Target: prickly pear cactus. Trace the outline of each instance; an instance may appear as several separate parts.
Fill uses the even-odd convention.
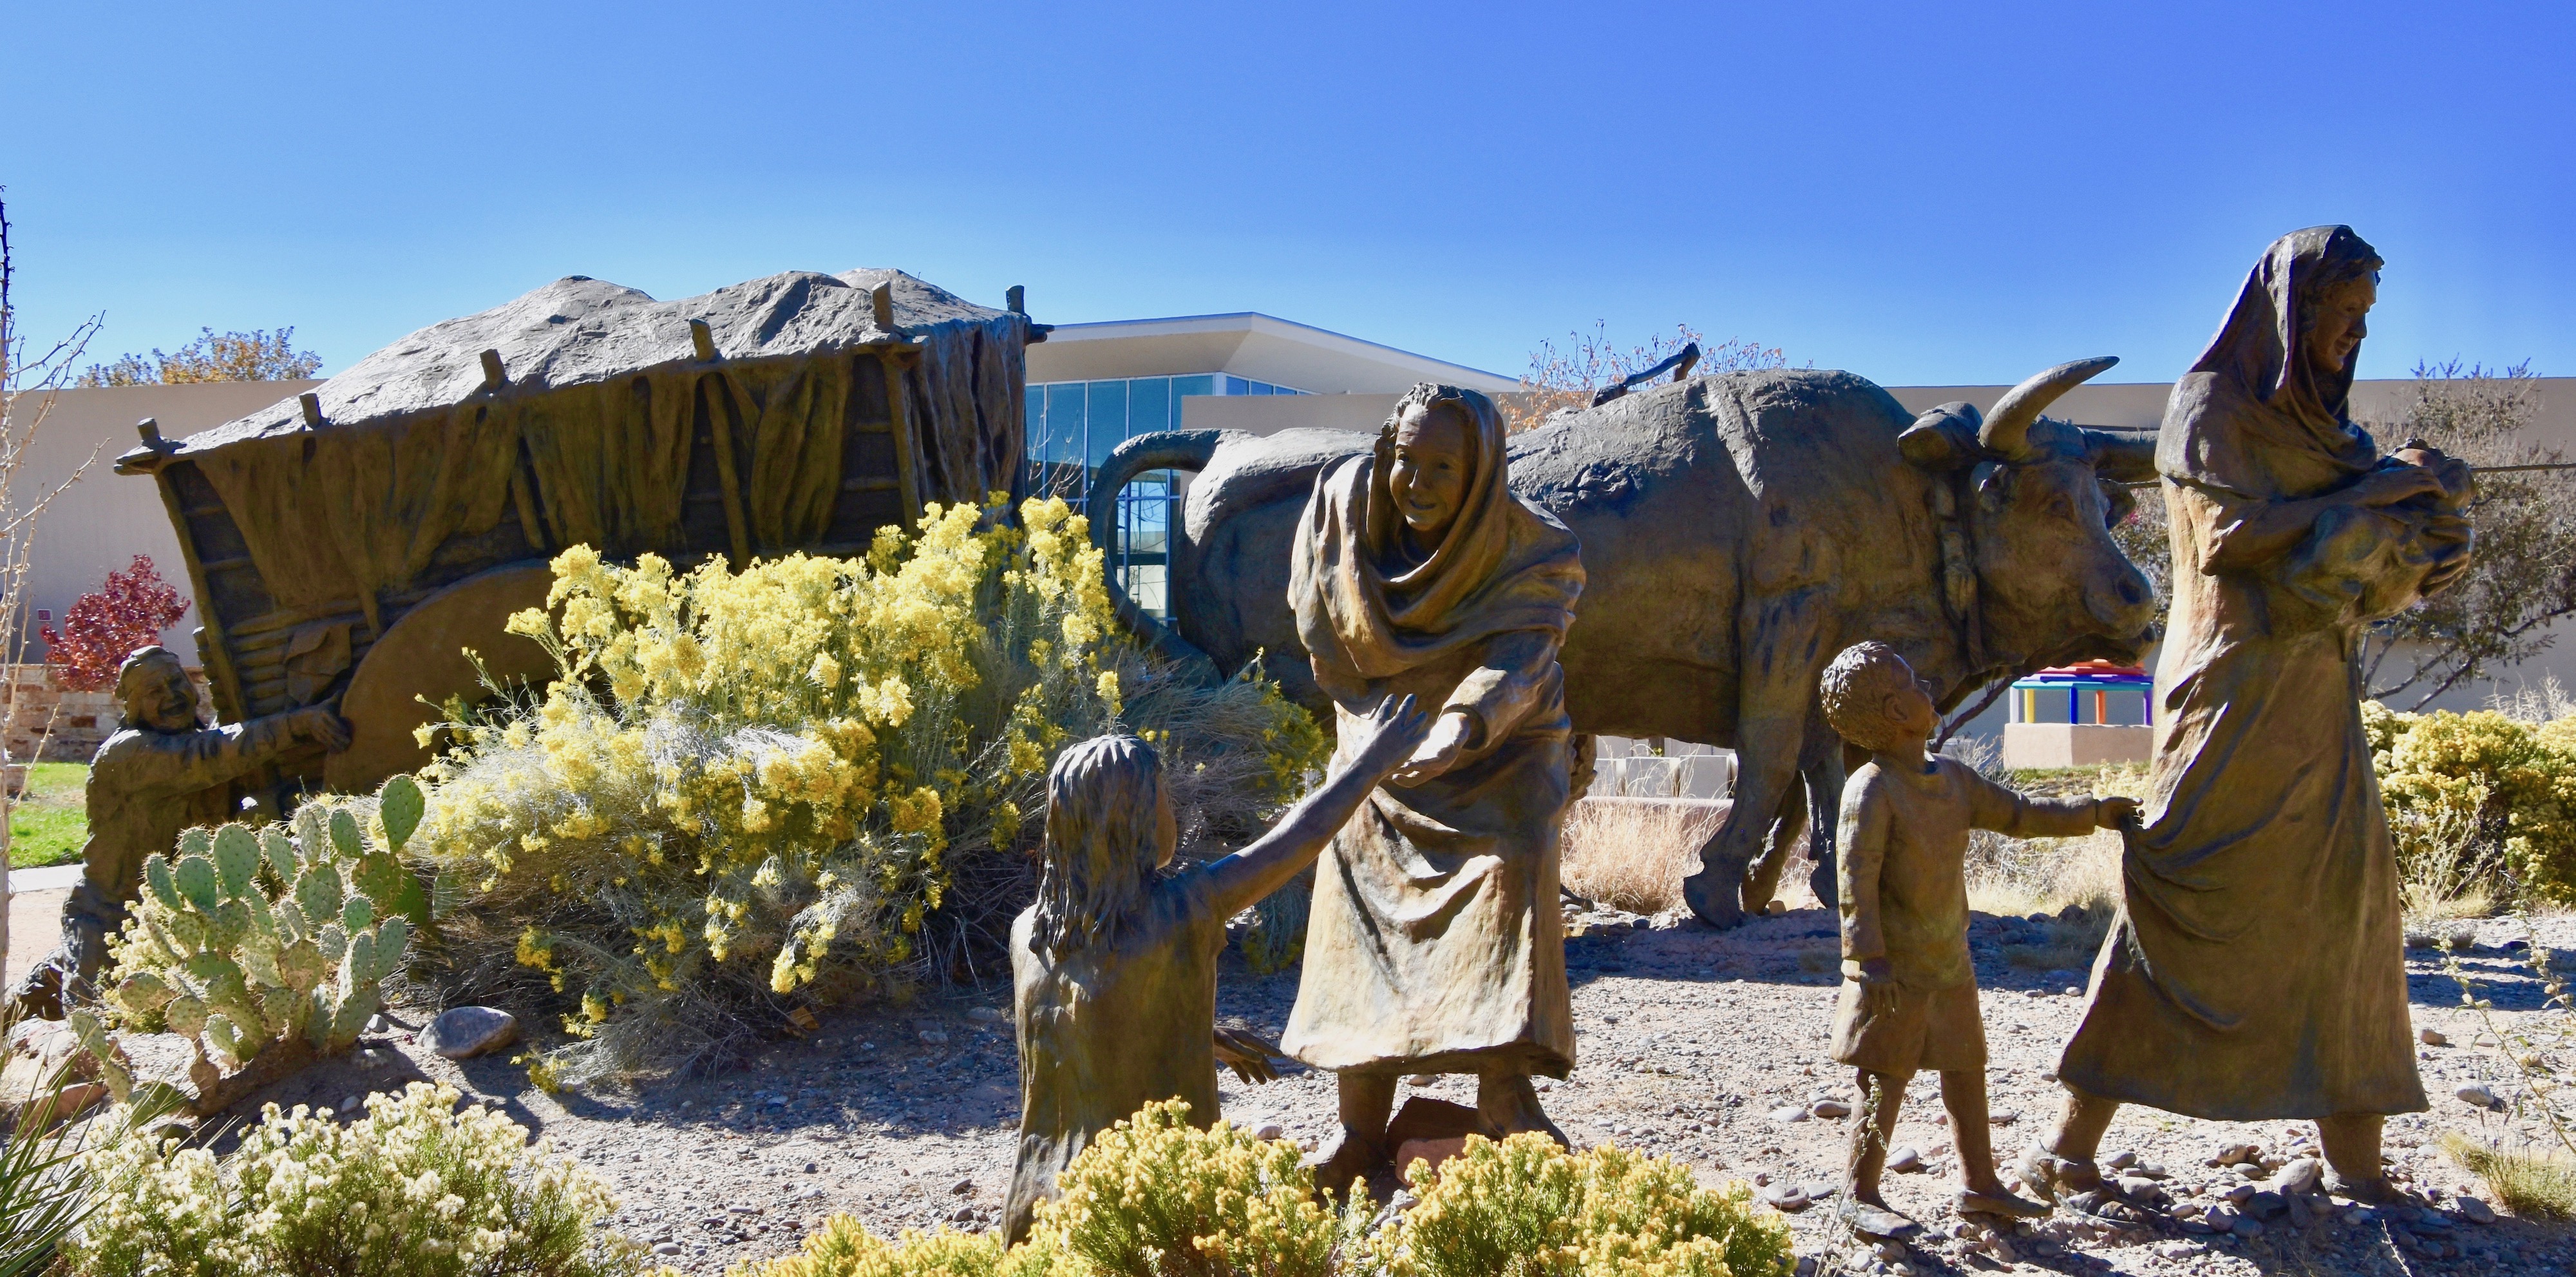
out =
[[[425,919],[429,903],[419,880],[398,857],[423,814],[422,791],[407,775],[386,781],[376,807],[384,837],[373,839],[357,810],[307,803],[288,826],[191,828],[171,853],[151,856],[145,865],[146,894],[114,949],[108,1000],[113,1017],[129,1027],[163,1027],[196,1040],[201,1055],[228,1070],[239,1069],[272,1042],[300,1036],[326,1055],[345,1052],[381,1005],[381,982],[399,970],[415,921]],[[104,1027],[92,1016],[82,1037],[104,1060],[107,1044]]]

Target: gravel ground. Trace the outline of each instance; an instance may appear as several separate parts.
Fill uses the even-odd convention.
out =
[[[639,1094],[543,1096],[505,1058],[449,1063],[409,1042],[421,1019],[396,1010],[393,1031],[350,1060],[289,1080],[264,1099],[331,1105],[420,1076],[443,1079],[510,1114],[615,1182],[623,1207],[616,1224],[693,1274],[788,1251],[828,1211],[850,1211],[881,1232],[942,1222],[988,1227],[1006,1190],[1016,1106],[1014,1045],[1001,1017],[1008,991],[995,985],[968,996],[841,1016],[809,1039],[781,1042],[735,1072],[650,1086]],[[1587,913],[1568,949],[1583,1062],[1570,1080],[1546,1087],[1547,1108],[1579,1145],[1611,1140],[1683,1159],[1707,1180],[1750,1179],[1777,1196],[1831,1193],[1849,1120],[1809,1115],[1817,1100],[1851,1099],[1849,1073],[1824,1061],[1837,953],[1829,916],[1809,908],[1720,933],[1685,919]],[[2169,1212],[2131,1226],[2066,1213],[2002,1236],[1956,1236],[1949,1149],[1931,1076],[1912,1086],[1895,1144],[1921,1151],[1924,1172],[1888,1175],[1888,1197],[1927,1226],[1915,1247],[1873,1255],[1837,1233],[1829,1200],[1789,1216],[1802,1255],[1888,1272],[2229,1273],[2576,1273],[2576,1230],[2509,1219],[2478,1225],[2460,1217],[2471,1180],[2437,1151],[2441,1131],[2500,1129],[2504,1120],[2453,1097],[2456,1088],[2505,1076],[2436,954],[2410,952],[2417,1023],[2449,1038],[2420,1052],[2433,1111],[2391,1120],[2387,1148],[2409,1186],[2445,1211],[2365,1210],[2310,1197],[2246,1238],[2197,1231]],[[2005,962],[2005,947],[2034,938],[2023,921],[1978,915],[1974,933],[1989,1037],[1997,1148],[2008,1161],[2048,1123],[2060,1094],[2048,1074],[2079,1005],[2080,973],[2024,971]],[[2131,1152],[2178,1203],[2213,1203],[2248,1177],[2204,1164],[2225,1146],[2252,1145],[2278,1162],[2305,1151],[2312,1132],[2297,1123],[2206,1123],[2127,1108],[2103,1148]],[[1223,1082],[1225,1114],[1242,1124],[1275,1119],[1301,1142],[1324,1137],[1334,1108],[1331,1077],[1301,1070],[1265,1087]],[[2509,1023],[2530,1017],[2542,1001],[2537,983],[2504,946],[2523,934],[2519,922],[2488,921],[2461,959]],[[1295,972],[1257,979],[1232,964],[1222,987],[1220,1012],[1276,1036],[1295,996]],[[1472,1081],[1461,1076],[1413,1089],[1472,1104]],[[2576,917],[2542,923],[2555,948],[2576,948]]]

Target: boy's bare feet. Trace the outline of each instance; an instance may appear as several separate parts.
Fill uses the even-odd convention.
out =
[[[2035,1145],[2023,1153],[2014,1166],[2025,1187],[2046,1201],[2055,1202],[2068,1195],[2099,1189],[2103,1181],[2097,1166],[2092,1161],[2063,1158]]]
[[[2017,1219],[2042,1218],[2051,1212],[2047,1205],[2021,1197],[1998,1186],[1990,1190],[1960,1189],[1954,1207],[1961,1215],[1978,1214],[2000,1216]]]
[[[1858,1194],[1846,1192],[1837,1204],[1837,1215],[1856,1233],[1876,1239],[1906,1241],[1920,1234],[1922,1230],[1919,1223],[1895,1211],[1874,1195],[1866,1201]]]

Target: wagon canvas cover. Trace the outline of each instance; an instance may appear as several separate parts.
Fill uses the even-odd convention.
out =
[[[594,278],[566,277],[492,310],[428,326],[367,357],[312,392],[175,443],[148,437],[118,468],[158,477],[183,544],[204,621],[203,657],[224,718],[250,717],[328,698],[402,614],[457,582],[583,543],[619,559],[651,550],[677,560],[864,549],[878,527],[916,517],[923,502],[972,501],[1022,485],[1024,346],[1044,333],[1019,312],[978,307],[898,270],[855,270],[839,275],[790,271],[670,302]]]

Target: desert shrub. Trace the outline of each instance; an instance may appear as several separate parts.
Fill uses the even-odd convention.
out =
[[[1610,907],[1638,914],[1659,914],[1682,904],[1681,883],[1687,872],[1696,868],[1695,853],[1723,820],[1723,810],[1713,805],[1624,798],[1586,798],[1571,805],[1563,823],[1562,879],[1570,891]]]
[[[998,1232],[962,1233],[943,1226],[926,1234],[906,1229],[895,1242],[876,1238],[857,1220],[843,1213],[828,1217],[822,1228],[807,1237],[796,1255],[738,1264],[728,1270],[728,1277],[1046,1277],[1056,1269],[1058,1252],[1044,1242],[1005,1249]]]
[[[391,1273],[415,1277],[624,1277],[649,1271],[640,1246],[598,1228],[615,1208],[604,1181],[565,1159],[551,1158],[505,1115],[477,1106],[454,1112],[459,1094],[450,1086],[413,1083],[402,1095],[371,1096],[368,1116],[343,1126],[329,1114],[269,1107],[229,1160],[173,1140],[136,1137],[105,1144],[83,1158],[96,1200],[96,1212],[73,1230],[63,1250],[67,1268],[81,1277],[157,1273],[215,1277],[285,1274],[295,1277],[347,1277]]]
[[[1190,1125],[1185,1101],[1155,1102],[1096,1138],[1059,1178],[1060,1199],[1041,1208],[1035,1240],[1103,1274],[1151,1273],[1159,1277],[1228,1277],[1236,1273],[1267,1277],[1330,1277],[1341,1223],[1315,1200],[1313,1180],[1294,1146],[1284,1141],[1262,1141],[1221,1122],[1205,1130]]]
[[[300,1038],[325,1055],[346,1051],[380,1005],[381,984],[401,963],[415,916],[425,916],[426,902],[419,882],[398,858],[422,811],[422,796],[410,776],[388,779],[378,798],[377,836],[371,838],[351,806],[315,802],[300,808],[292,824],[188,829],[179,840],[176,859],[156,852],[145,862],[145,889],[121,935],[112,940],[108,1003],[128,1027],[167,1030],[194,1040],[201,1055],[227,1068],[237,1068],[276,1041]]]
[[[1470,1136],[1464,1152],[1431,1172],[1418,1160],[1410,1175],[1422,1187],[1418,1204],[1365,1243],[1370,1261],[1392,1277],[1770,1277],[1788,1272],[1794,1261],[1789,1230],[1777,1214],[1755,1210],[1748,1186],[1700,1189],[1682,1164],[1606,1145],[1571,1154],[1541,1134],[1519,1134],[1498,1143]]]
[[[2455,1132],[2445,1134],[2441,1144],[2454,1161],[2484,1181],[2498,1200],[2519,1216],[2535,1219],[2562,1220],[2576,1217],[2576,1158],[2563,1151],[2538,1146],[2508,1147],[2479,1141]]]
[[[2397,713],[2367,701],[2362,712],[2404,881],[2419,908],[2483,889],[2501,902],[2513,896],[2508,883],[2552,901],[2576,901],[2576,717],[2529,724],[2496,711]]]
[[[542,694],[475,721],[453,715],[449,748],[427,772],[433,802],[418,842],[457,904],[442,926],[439,977],[478,995],[508,981],[512,967],[540,976],[569,1007],[563,1026],[577,1040],[543,1058],[535,1075],[549,1086],[715,1059],[784,1016],[789,998],[829,1001],[962,974],[997,951],[1010,914],[1026,903],[1046,764],[1066,741],[1124,725],[1156,742],[1180,800],[1252,808],[1284,798],[1322,754],[1315,724],[1257,677],[1211,688],[1186,684],[1114,634],[1097,551],[1061,501],[1028,502],[1013,527],[994,509],[928,507],[916,534],[886,528],[864,561],[791,555],[734,571],[715,561],[683,575],[650,554],[623,568],[580,546],[558,555],[549,606],[510,623],[553,653],[561,676]]]

